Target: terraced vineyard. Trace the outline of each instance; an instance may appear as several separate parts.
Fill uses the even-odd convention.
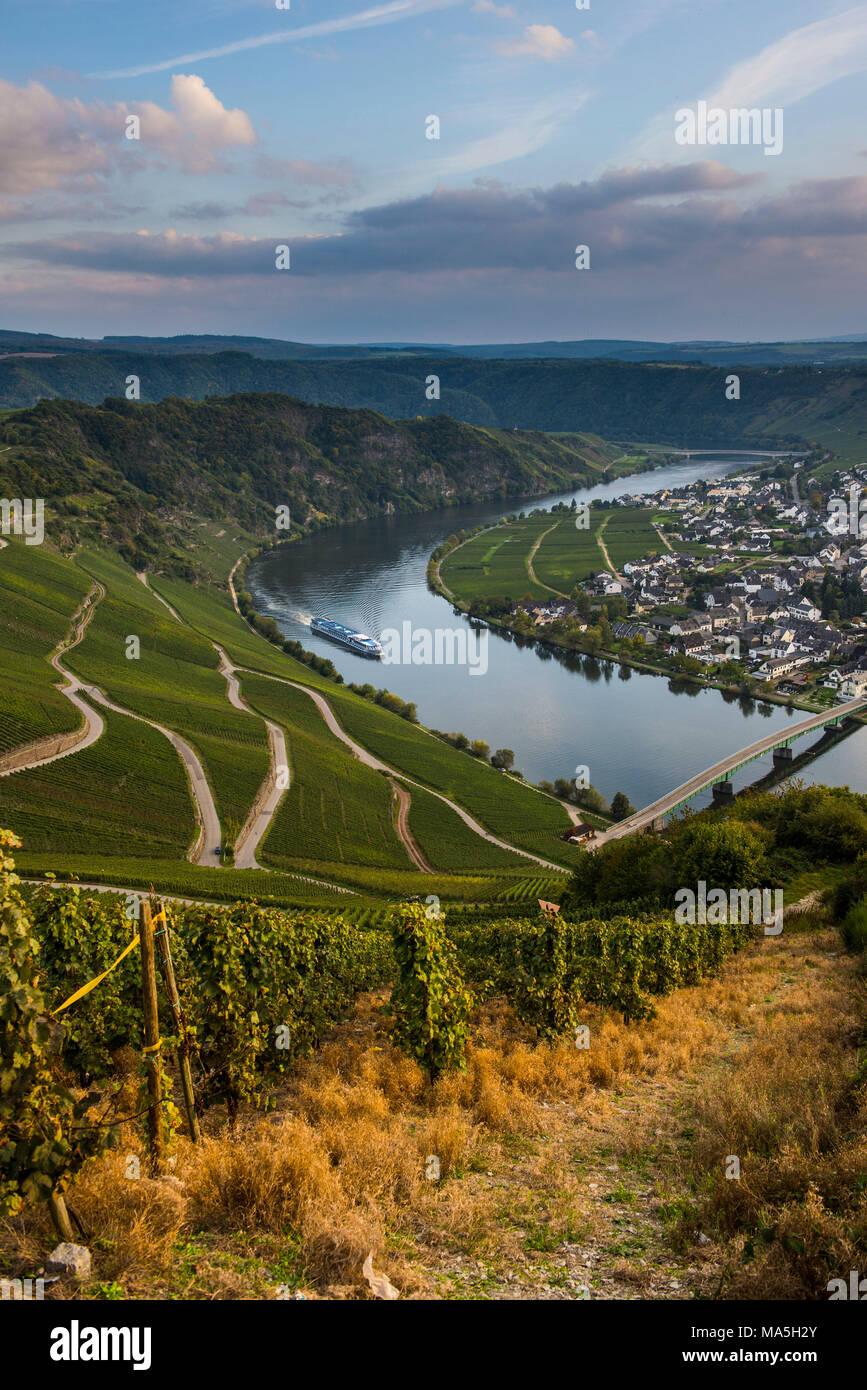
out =
[[[287,732],[292,781],[279,807],[259,854],[260,862],[284,869],[320,863],[342,879],[354,881],[354,869],[358,864],[399,869],[411,869],[410,860],[394,829],[391,786],[385,777],[360,763],[327,727],[316,705],[304,691],[262,677],[245,674],[242,679],[243,695],[254,709],[281,725]]]
[[[525,867],[527,862],[522,857],[504,850],[480,837],[468,827],[452,809],[432,794],[414,785],[410,788],[411,804],[409,815],[409,829],[430,864],[437,869],[444,872]]]
[[[287,906],[325,902],[341,909],[345,903],[356,903],[356,898],[336,886],[317,882],[303,875],[267,874],[253,870],[213,869],[167,859],[100,859],[95,856],[69,853],[28,855],[23,851],[16,851],[16,862],[23,874],[39,877],[46,873],[55,874],[60,879],[72,875],[84,883],[91,882],[127,888],[218,902],[233,903],[240,899],[254,900],[268,905]]]
[[[87,552],[78,560],[108,591],[98,607],[82,644],[70,656],[69,664],[82,678],[99,685],[117,703],[184,736],[199,753],[210,781],[226,839],[232,840],[242,824],[267,773],[269,761],[266,729],[259,719],[233,708],[227,700],[225,679],[218,671],[218,658],[213,646],[196,632],[174,620],[161,603],[127,569],[107,555]],[[129,635],[139,636],[141,655],[136,661],[125,658],[126,642]]]
[[[88,863],[119,858],[140,861],[138,872],[154,858],[182,860],[195,835],[195,822],[185,770],[165,737],[144,723],[104,709],[105,730],[101,738],[85,750],[35,769],[19,771],[0,780],[0,823],[14,826],[23,843],[17,862],[28,867],[45,855],[55,864],[63,862],[63,851],[74,847],[76,853],[89,855]],[[75,808],[74,829],[70,825],[70,810]]]
[[[497,836],[560,864],[573,865],[581,851],[558,840],[558,836],[571,823],[561,805],[440,741],[421,728],[322,677],[255,634],[234,611],[228,598],[211,589],[197,589],[185,583],[156,578],[154,586],[192,626],[223,646],[232,660],[243,666],[276,674],[322,691],[343,728],[354,739],[387,764],[434,789],[452,797]],[[481,847],[486,843],[467,829],[467,846],[476,840]]]
[[[567,865],[573,863],[580,851],[558,840],[558,836],[571,822],[559,802],[535,792],[518,781],[457,750],[418,727],[372,703],[360,699],[336,685],[331,687],[327,695],[341,724],[351,736],[392,767],[453,798],[481,822],[484,828],[513,844]]]
[[[73,615],[92,585],[87,577],[43,546],[29,546],[13,539],[0,550],[0,754],[45,735],[71,731],[79,727],[82,719],[71,703],[55,688],[61,678],[48,662],[48,656],[68,632]]]
[[[434,894],[452,902],[490,903],[527,874],[527,858],[484,840],[426,788],[439,791],[463,806],[490,834],[566,866],[580,853],[557,838],[568,822],[563,807],[318,674],[261,638],[236,613],[227,594],[156,576],[153,593],[110,553],[84,550],[70,561],[46,549],[12,545],[0,553],[0,585],[10,594],[0,622],[0,727],[15,746],[79,722],[70,703],[53,688],[55,674],[45,658],[69,630],[71,617],[95,582],[101,594],[81,643],[64,657],[69,669],[140,719],[103,709],[104,733],[85,750],[0,781],[0,809],[25,841],[18,861],[26,873],[52,869],[101,882],[221,900],[253,895],[285,904],[336,897],[341,883],[367,901]],[[227,842],[246,820],[269,767],[266,717],[285,729],[292,781],[258,849],[259,860],[270,872],[208,869],[185,862],[195,835],[194,806],[183,763],[161,733],[140,720],[152,720],[185,738],[198,754],[211,785]],[[348,736],[413,781],[405,828],[434,872],[420,872],[401,836],[389,777],[361,763],[330,730],[308,694],[266,678],[268,672],[322,692]],[[231,706],[214,641],[238,664],[242,692],[254,713]],[[232,540],[215,535],[204,538],[217,568],[230,568]],[[140,656],[126,657],[130,637],[138,637]],[[174,606],[182,621],[173,617],[160,598]]]

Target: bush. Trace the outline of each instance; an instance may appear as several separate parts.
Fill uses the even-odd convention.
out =
[[[391,996],[391,1008],[394,1018],[394,1042],[420,1063],[433,1081],[448,1069],[463,1069],[470,1016],[474,1001],[458,966],[455,947],[446,935],[443,918],[428,913],[420,903],[402,903],[394,913],[391,923],[398,974]]]
[[[21,844],[10,832],[0,829],[0,1059],[0,1213],[11,1214],[39,1200],[57,1200],[88,1157],[100,1152],[112,1142],[108,1130],[88,1127],[84,1120],[98,1096],[76,1099],[65,1086],[59,1073],[59,1055],[65,1029],[48,1015],[38,973],[39,946],[19,892],[10,851]]]
[[[867,951],[867,899],[862,898],[851,907],[841,923],[841,934],[847,949],[854,953]]]

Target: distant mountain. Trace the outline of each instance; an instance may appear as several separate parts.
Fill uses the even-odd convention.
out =
[[[664,342],[649,340],[602,339],[463,345],[403,341],[349,344],[314,344],[245,335],[177,335],[170,337],[139,335],[107,336],[101,339],[73,339],[49,334],[0,330],[0,355],[14,353],[81,353],[132,352],[162,355],[196,355],[243,351],[264,360],[301,361],[379,359],[392,356],[439,356],[509,360],[518,359],[613,359],[624,361],[693,361],[721,365],[776,365],[867,361],[867,334],[853,334],[814,340],[750,343],[719,340]]]
[[[660,443],[680,447],[773,447],[813,439],[849,456],[867,456],[867,366],[738,366],[740,399],[727,400],[725,383],[734,368],[683,363],[647,364],[615,360],[515,359],[394,355],[359,361],[274,361],[239,352],[173,355],[120,351],[12,358],[0,361],[0,408],[33,405],[42,398],[65,398],[93,404],[124,395],[128,377],[139,378],[142,403],[176,397],[194,400],[244,393],[276,393],[323,405],[374,410],[394,420],[447,415],[480,428],[586,432],[609,439]],[[427,400],[428,385],[434,376],[439,381],[439,399]]]

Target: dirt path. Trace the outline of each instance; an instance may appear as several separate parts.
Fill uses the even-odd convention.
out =
[[[536,574],[533,565],[533,561],[537,552],[543,541],[560,524],[559,520],[538,537],[531,549],[526,559],[526,568],[531,582],[562,598],[567,599],[567,595],[541,581]]]
[[[471,830],[490,843],[567,876],[570,870],[497,838],[487,831],[464,809],[448,797],[414,780],[404,773],[384,763],[349,736],[338,722],[329,703],[322,694],[314,689],[285,678],[239,666],[237,669],[291,686],[301,691],[314,701],[331,732],[350,748],[356,758],[371,768],[435,796],[457,814]]]
[[[392,781],[391,785],[397,804],[395,822],[395,828],[411,859],[422,872],[432,874],[436,872],[424,855],[411,833],[408,821],[408,815],[411,804],[411,797],[409,792],[396,781]]]
[[[623,582],[623,576],[614,566],[612,562],[603,537],[603,533],[610,519],[610,513],[602,522],[596,534],[596,539],[605,560],[607,566],[619,581]]]
[[[237,837],[234,848],[234,867],[240,869],[262,869],[256,858],[256,849],[267,831],[288,784],[278,786],[278,773],[280,768],[288,769],[288,757],[283,729],[265,718],[269,739],[269,769],[265,780],[259,790],[249,814]],[[219,658],[219,670],[226,680],[228,701],[233,707],[255,719],[262,718],[244,701],[234,667],[223,648],[217,642],[211,642]],[[168,611],[175,620],[183,626],[188,626],[176,609],[149,585],[147,572],[138,572],[137,577]],[[219,825],[216,844],[219,844]]]
[[[258,719],[263,719],[268,731],[269,743],[269,769],[265,780],[259,790],[247,819],[237,837],[234,849],[234,864],[236,868],[262,869],[256,858],[256,850],[269,828],[275,812],[289,785],[289,763],[284,731],[279,725],[252,710],[243,697],[234,667],[223,648],[213,642],[220,659],[220,670],[226,679],[228,700],[236,708]]]
[[[95,583],[73,617],[70,633],[61,642],[49,658],[50,663],[67,684],[57,687],[82,715],[84,721],[81,729],[70,734],[53,734],[7,753],[0,761],[0,777],[43,766],[74,753],[80,752],[97,741],[104,731],[104,722],[101,716],[86,703],[80,693],[84,688],[79,679],[62,665],[61,658],[81,641],[94,612],[96,604],[105,595],[101,585]],[[8,765],[24,754],[28,755],[26,761],[13,766]],[[66,742],[74,736],[74,741]]]
[[[671,544],[659,525],[654,522],[652,524],[664,546],[669,552],[674,553],[674,548]]]

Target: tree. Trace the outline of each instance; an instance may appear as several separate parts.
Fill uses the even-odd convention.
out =
[[[480,739],[472,740],[469,751],[475,757],[485,759],[489,758],[490,750],[489,746],[485,741]]]
[[[612,799],[610,806],[612,816],[616,821],[620,821],[634,813],[635,809],[623,792],[617,791]]]
[[[765,853],[770,836],[759,828],[732,819],[724,821],[697,820],[694,824],[687,823],[676,839],[674,860],[678,885],[690,885],[704,880],[709,888],[757,888],[762,886],[766,874]]]
[[[499,768],[506,770],[511,769],[514,763],[515,755],[513,750],[505,748],[496,749],[490,760],[493,766]]]

